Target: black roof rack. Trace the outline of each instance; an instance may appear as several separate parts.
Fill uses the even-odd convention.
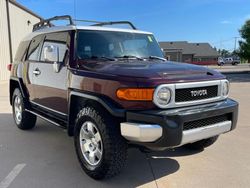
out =
[[[92,25],[95,26],[100,26],[111,25],[122,24],[126,24],[130,26],[131,26],[132,29],[136,30],[137,29],[131,22],[127,21],[116,21],[112,22],[102,22],[94,24]]]
[[[96,23],[90,26],[98,26],[113,25],[126,24],[130,26],[131,28],[135,30],[137,29],[131,22],[127,21],[120,21],[104,22],[90,20],[86,20],[74,19],[74,21],[85,22]]]
[[[33,31],[39,30],[43,28],[51,27],[55,26],[50,22],[52,21],[63,20],[67,20],[69,21],[69,25],[74,25],[74,23],[71,17],[72,16],[66,15],[62,15],[64,16],[57,16],[47,19],[42,20],[34,25],[33,27]]]
[[[67,20],[69,21],[69,25],[74,25],[73,19],[72,19],[70,15],[65,15],[61,16],[57,16],[47,19],[42,20],[33,26],[33,31],[36,31],[41,29],[56,26],[50,22],[52,21],[63,20]],[[104,22],[90,20],[86,20],[74,19],[74,21],[79,22],[85,22],[96,23],[90,26],[101,26],[110,25],[125,24],[129,25],[132,29],[136,30],[137,29],[131,22],[127,21],[122,21]]]

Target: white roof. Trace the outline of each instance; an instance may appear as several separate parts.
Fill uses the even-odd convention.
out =
[[[148,34],[152,34],[152,33],[144,31],[137,30],[131,29],[114,28],[110,27],[92,26],[75,26],[71,25],[73,26],[56,26],[48,28],[41,29],[33,32],[26,36],[23,40],[24,41],[30,40],[34,37],[40,34],[51,33],[61,31],[78,30],[87,30],[104,31],[109,31],[122,32],[135,33]]]

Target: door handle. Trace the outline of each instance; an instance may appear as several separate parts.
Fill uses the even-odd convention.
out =
[[[37,76],[41,74],[41,72],[37,67],[34,71],[33,69],[33,73],[36,77]]]

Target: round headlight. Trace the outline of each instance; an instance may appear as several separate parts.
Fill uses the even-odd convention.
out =
[[[170,101],[171,97],[171,91],[170,89],[166,87],[163,87],[158,89],[154,92],[156,92],[154,96],[154,102],[157,106],[162,107],[166,106]]]
[[[226,81],[222,83],[222,94],[223,96],[227,96],[229,92],[229,83],[230,82]]]

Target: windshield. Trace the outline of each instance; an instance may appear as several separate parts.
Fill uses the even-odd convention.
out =
[[[158,44],[153,35],[149,34],[130,33],[126,32],[102,31],[79,31],[77,39],[77,55],[78,59],[82,59],[105,58],[127,58],[131,57],[144,58],[149,58],[154,56],[163,58],[163,54]]]

